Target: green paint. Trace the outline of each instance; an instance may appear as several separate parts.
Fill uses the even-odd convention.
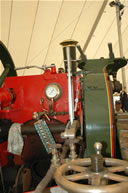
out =
[[[104,156],[111,156],[111,135],[110,120],[109,111],[110,113],[109,105],[108,96],[105,78],[104,73],[104,69],[106,66],[107,76],[111,75],[116,72],[120,68],[125,65],[126,65],[127,61],[124,59],[116,58],[118,59],[106,59],[102,58],[100,59],[92,60],[88,60],[84,63],[80,61],[79,67],[85,72],[83,76],[83,84],[84,106],[83,105],[84,112],[84,125],[86,145],[86,156],[90,156],[95,153],[94,150],[93,146],[96,141],[101,142],[103,146],[103,152],[102,152]],[[109,87],[111,100],[111,103],[113,99],[110,79],[108,83]],[[114,120],[114,112],[113,103],[112,105],[112,114]],[[114,135],[114,142],[116,138],[116,135]]]

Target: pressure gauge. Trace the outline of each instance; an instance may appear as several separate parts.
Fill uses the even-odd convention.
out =
[[[48,99],[52,99],[56,100],[60,98],[62,94],[62,89],[60,85],[56,83],[50,83],[50,85],[49,83],[45,89],[45,95]]]

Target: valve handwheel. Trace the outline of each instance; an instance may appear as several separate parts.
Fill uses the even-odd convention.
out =
[[[70,193],[128,193],[128,176],[125,175],[128,173],[128,163],[127,161],[111,158],[103,158],[101,154],[102,144],[96,142],[94,146],[96,151],[96,155],[95,155],[90,158],[78,159],[71,161],[62,165],[56,170],[55,177],[56,183],[61,187]]]

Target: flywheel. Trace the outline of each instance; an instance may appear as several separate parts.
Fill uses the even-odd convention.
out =
[[[96,152],[91,158],[78,159],[67,162],[62,165],[58,167],[55,173],[55,180],[58,185],[63,189],[69,192],[74,193],[124,193],[128,193],[128,178],[127,174],[128,170],[128,163],[127,161],[111,158],[105,158],[101,155],[102,145],[101,143],[97,142],[94,145]]]

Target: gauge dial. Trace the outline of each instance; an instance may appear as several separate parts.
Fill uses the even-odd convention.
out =
[[[56,83],[52,83],[48,84],[48,85],[45,89],[45,95],[48,99],[52,99],[56,100],[59,99],[62,94],[62,89],[60,85]]]

